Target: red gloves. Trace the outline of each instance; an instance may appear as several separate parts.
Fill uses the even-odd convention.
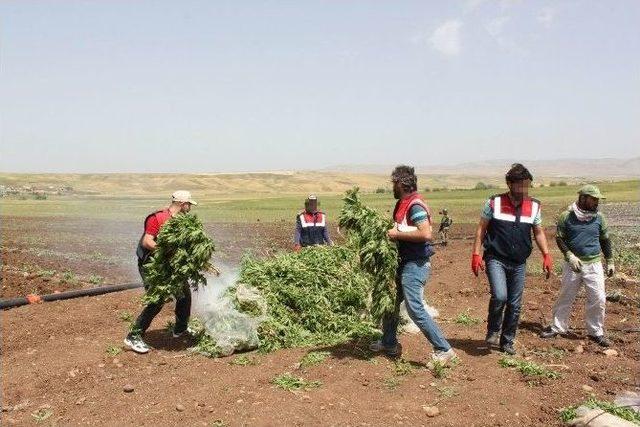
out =
[[[551,256],[550,253],[547,253],[543,255],[543,269],[546,273],[546,279],[549,279],[551,272],[553,268],[553,261]]]
[[[479,270],[483,270],[484,272],[485,267],[484,262],[479,254],[474,253],[473,255],[472,253],[471,265],[471,269],[474,275],[478,277],[479,271]]]

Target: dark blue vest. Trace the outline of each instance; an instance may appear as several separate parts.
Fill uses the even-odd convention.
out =
[[[312,218],[305,218],[305,211],[299,213],[296,220],[300,230],[300,243],[302,247],[317,245],[322,245],[325,243],[324,239],[326,224],[326,216],[324,213],[319,211],[314,214]]]
[[[484,258],[493,257],[505,262],[517,265],[525,263],[532,251],[532,232],[533,222],[540,209],[540,202],[532,198],[525,199],[518,207],[514,206],[507,194],[491,196],[490,201],[493,208],[493,215],[489,223],[483,243],[484,251]]]
[[[431,221],[431,216],[430,209],[418,193],[415,193],[408,198],[397,202],[394,208],[393,219],[400,231],[405,227],[416,227],[408,216],[412,206],[418,204],[424,208],[428,216],[428,221]],[[405,263],[409,261],[428,260],[434,253],[433,245],[428,242],[416,242],[398,241],[397,244],[399,258],[401,263]]]

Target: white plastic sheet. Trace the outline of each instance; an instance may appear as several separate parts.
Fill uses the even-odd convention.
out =
[[[220,275],[207,277],[207,286],[202,287],[192,294],[193,315],[202,322],[206,334],[215,341],[217,350],[221,356],[227,356],[239,351],[245,351],[257,348],[259,344],[257,329],[261,321],[261,316],[255,317],[240,312],[236,309],[233,297],[228,291],[232,286],[236,286],[235,296],[239,302],[251,304],[261,309],[263,313],[266,306],[259,294],[254,290],[242,284],[236,284],[238,277],[237,271],[222,267]]]

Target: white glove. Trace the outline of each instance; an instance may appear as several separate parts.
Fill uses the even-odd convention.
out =
[[[569,263],[573,271],[577,273],[581,271],[582,265],[583,265],[581,260],[571,252],[568,252],[567,256],[567,260]]]
[[[606,264],[607,264],[607,276],[609,277],[613,277],[615,273],[615,266],[613,260],[608,260]]]

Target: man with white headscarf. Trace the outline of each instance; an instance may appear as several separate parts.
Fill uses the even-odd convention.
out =
[[[595,185],[585,185],[578,191],[579,199],[560,215],[557,224],[556,242],[564,255],[565,261],[563,268],[561,290],[553,309],[553,317],[552,324],[540,334],[541,338],[551,338],[567,332],[572,305],[580,288],[584,283],[586,294],[586,327],[589,338],[602,347],[610,347],[610,342],[604,335],[605,306],[606,302],[604,269],[601,260],[601,253],[605,255],[607,276],[612,277],[615,272],[611,243],[606,222],[602,213],[598,211],[599,200],[605,198]]]

